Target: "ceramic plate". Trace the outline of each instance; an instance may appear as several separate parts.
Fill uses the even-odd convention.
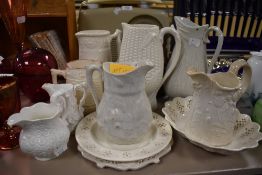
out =
[[[136,161],[148,158],[157,154],[166,148],[170,143],[172,139],[172,129],[168,122],[164,118],[157,114],[153,112],[153,120],[149,135],[148,139],[145,140],[140,143],[131,145],[117,145],[109,142],[103,137],[99,131],[96,121],[96,113],[91,113],[81,120],[76,129],[76,139],[80,148],[85,152],[89,154],[94,157],[104,160],[111,161],[122,161],[120,162]]]
[[[158,163],[160,162],[160,158],[167,154],[171,149],[172,142],[167,147],[160,152],[155,155],[149,157],[144,159],[133,161],[126,162],[118,161],[111,161],[102,159],[95,157],[90,154],[86,152],[79,146],[78,145],[78,149],[81,153],[83,157],[96,163],[98,167],[102,168],[106,167],[110,167],[115,169],[124,171],[129,170],[136,170],[144,167],[152,163]]]
[[[166,120],[170,122],[171,126],[177,131],[184,137],[188,139],[190,142],[207,150],[213,152],[217,152],[222,154],[226,154],[239,151],[250,148],[254,148],[258,146],[258,142],[262,139],[262,133],[259,132],[260,126],[256,123],[251,121],[250,117],[247,115],[239,113],[238,119],[235,124],[234,131],[234,137],[231,143],[227,145],[218,147],[204,144],[195,139],[191,139],[193,138],[185,132],[186,128],[183,127],[187,117],[185,114],[188,109],[189,111],[192,99],[191,96],[186,98],[175,98],[171,101],[165,103],[165,107],[162,110],[165,115]]]

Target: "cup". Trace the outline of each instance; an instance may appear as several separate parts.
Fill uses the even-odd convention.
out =
[[[10,76],[0,75],[0,150],[7,150],[12,149],[18,147],[19,143],[19,140],[20,128],[16,126],[10,128],[7,124],[7,120],[11,114],[21,111],[20,110],[21,106],[19,92],[17,86],[17,78]]]

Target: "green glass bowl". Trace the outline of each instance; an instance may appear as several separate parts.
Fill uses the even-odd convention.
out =
[[[253,111],[252,118],[253,121],[258,123],[260,126],[260,131],[262,131],[262,99],[258,99],[256,103]]]

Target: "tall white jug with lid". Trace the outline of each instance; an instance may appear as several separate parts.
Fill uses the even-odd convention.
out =
[[[223,40],[223,33],[219,28],[214,26],[210,27],[207,25],[200,26],[194,23],[188,19],[180,16],[176,16],[175,19],[177,30],[180,36],[182,45],[179,59],[174,70],[171,75],[166,82],[164,88],[167,95],[171,97],[178,97],[176,96],[184,97],[192,95],[193,92],[192,81],[186,73],[187,69],[191,67],[195,68],[201,72],[210,73],[214,64],[218,57],[222,48]],[[209,68],[207,64],[206,49],[206,44],[209,43],[208,36],[210,31],[214,31],[218,33],[218,44],[211,62]]]

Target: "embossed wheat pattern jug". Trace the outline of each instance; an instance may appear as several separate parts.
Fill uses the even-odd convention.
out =
[[[210,27],[207,25],[200,26],[194,23],[188,19],[183,17],[176,16],[175,19],[177,30],[181,38],[182,46],[179,60],[174,70],[171,75],[166,82],[164,87],[166,94],[170,97],[178,97],[176,96],[184,97],[192,95],[193,91],[192,82],[190,78],[186,73],[188,68],[193,67],[202,72],[211,72],[211,70],[218,57],[222,47],[223,41],[223,33],[219,28],[214,26]],[[209,67],[207,66],[206,47],[206,43],[209,43],[208,34],[211,31],[215,31],[218,35],[218,42],[216,50]]]
[[[245,60],[239,60],[232,63],[228,72],[224,73],[221,72],[213,74],[208,74],[191,69],[187,73],[192,79],[194,83],[193,85],[194,89],[192,100],[192,104],[190,110],[184,115],[188,115],[188,121],[185,122],[185,126],[187,129],[188,134],[192,136],[196,140],[201,143],[209,145],[218,146],[226,145],[230,143],[233,138],[233,134],[235,124],[239,114],[238,110],[236,107],[236,103],[245,92],[250,83],[251,75],[251,69]],[[244,70],[241,79],[238,78],[238,74],[241,67]]]
[[[122,23],[123,32],[123,36],[121,45],[120,54],[118,62],[123,63],[150,61],[154,64],[154,68],[146,74],[146,92],[150,99],[152,107],[155,108],[156,106],[156,96],[157,92],[167,78],[171,73],[175,66],[177,59],[178,61],[181,45],[181,41],[179,36],[175,29],[170,27],[165,27],[160,30],[158,26],[154,25],[144,24],[130,24]],[[171,34],[174,38],[176,42],[176,47],[171,57],[171,61],[169,63],[169,68],[163,76],[164,70],[164,62],[163,47],[162,45],[165,34]]]

